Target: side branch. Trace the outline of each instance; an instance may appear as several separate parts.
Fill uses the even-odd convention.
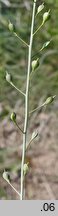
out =
[[[13,23],[12,23],[9,21],[8,27],[11,33],[12,32],[13,33],[15,37],[16,37],[23,43],[27,46],[29,47],[29,45],[17,34],[14,30],[14,28]]]
[[[6,71],[6,80],[10,85],[11,83],[11,86],[15,88],[18,92],[25,96],[25,93],[23,92],[19,89],[13,84],[11,75]]]
[[[8,172],[4,170],[3,175],[4,180],[8,183],[11,187],[19,196],[20,198],[20,194],[14,187],[10,182],[9,177],[9,173]]]
[[[51,103],[52,103],[54,99],[56,96],[55,94],[54,96],[52,96],[48,97],[44,103],[40,106],[39,106],[36,108],[30,111],[29,114],[30,114],[36,111],[41,109],[42,107],[46,106]]]
[[[14,33],[15,37],[16,37],[28,47],[30,46],[18,35],[15,31]]]
[[[23,92],[14,85],[13,82],[10,82],[10,83],[12,86],[13,87],[20,93],[24,96],[25,96],[25,93]]]

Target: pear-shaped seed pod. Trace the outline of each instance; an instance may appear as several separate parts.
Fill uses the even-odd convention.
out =
[[[12,23],[9,21],[9,23],[8,27],[11,32],[12,32],[14,28]]]
[[[45,42],[40,50],[41,51],[45,48],[50,44],[50,41],[46,41],[48,42]]]
[[[9,180],[9,173],[5,171],[3,173],[3,177],[7,182],[11,182]]]
[[[37,14],[36,15],[41,12],[44,8],[44,3],[40,5],[37,10]]]
[[[43,16],[43,24],[47,21],[49,20],[50,16],[50,9],[49,11],[44,13]]]
[[[32,72],[33,70],[34,72],[35,68],[36,70],[39,65],[39,57],[37,60],[33,60],[32,63]]]
[[[28,168],[28,163],[25,163],[23,168],[24,176],[28,173],[29,167]]]
[[[32,134],[32,140],[38,136],[38,132],[36,131],[35,130]]]
[[[47,105],[51,103],[52,101],[53,103],[53,101],[55,97],[56,96],[51,96],[47,98],[44,104]]]
[[[15,122],[16,120],[16,113],[14,111],[11,115],[11,120]]]
[[[10,83],[11,81],[11,76],[7,71],[6,73],[6,81]]]

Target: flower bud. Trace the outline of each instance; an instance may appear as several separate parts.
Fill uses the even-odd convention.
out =
[[[39,58],[36,60],[32,61],[32,72],[33,70],[34,72],[35,68],[36,70],[39,65]]]
[[[44,8],[44,3],[40,5],[37,10],[37,14],[36,15],[41,12]]]
[[[50,9],[49,11],[44,13],[43,16],[43,24],[47,21],[49,20],[50,16]]]
[[[16,120],[16,113],[14,111],[11,115],[11,119],[14,123]]]
[[[6,73],[6,81],[10,83],[11,81],[11,76],[7,71]]]
[[[3,178],[9,183],[10,182],[9,179],[9,173],[6,171],[4,171],[3,174]]]
[[[14,28],[12,23],[9,21],[8,27],[11,32],[13,32]]]
[[[29,167],[28,168],[28,163],[25,163],[23,168],[24,176],[28,173]]]
[[[56,96],[51,96],[47,98],[44,104],[47,105],[53,102],[53,101],[55,97]]]

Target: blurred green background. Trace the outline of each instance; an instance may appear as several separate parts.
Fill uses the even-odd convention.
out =
[[[0,0],[0,104],[3,104],[4,108],[0,113],[0,119],[3,120],[5,116],[8,116],[10,110],[14,108],[16,104],[16,101],[21,100],[22,97],[22,102],[24,105],[24,101],[23,96],[20,95],[6,82],[5,77],[6,71],[7,71],[12,75],[14,84],[19,88],[25,91],[26,83],[27,68],[28,56],[28,50],[26,46],[17,38],[9,31],[8,26],[9,20],[13,23],[15,31],[16,31],[18,35],[22,37],[22,39],[29,43],[30,32],[32,13],[32,7],[33,1],[31,0]],[[30,109],[34,108],[38,105],[39,101],[43,98],[45,99],[48,95],[56,95],[56,99],[58,102],[58,48],[58,0],[46,0],[48,1],[44,1],[45,6],[44,10],[40,13],[35,20],[35,25],[34,29],[35,31],[40,24],[41,25],[43,12],[47,11],[51,8],[51,15],[50,19],[43,27],[34,37],[33,47],[32,54],[32,60],[33,60],[39,57],[40,59],[40,67],[31,75],[30,82]],[[47,48],[46,48],[41,52],[39,52],[44,42],[51,40],[51,42]],[[2,151],[1,149],[0,156],[0,161],[2,165],[4,158],[4,154],[2,158]],[[43,1],[38,0],[36,9],[37,11],[37,8]],[[0,196],[2,197],[4,192],[3,192],[1,188],[0,192]],[[15,164],[17,163],[15,160]]]
[[[5,72],[8,71],[13,76],[14,82],[17,86],[17,87],[22,88],[24,84],[26,79],[27,69],[28,51],[26,47],[16,38],[15,38],[13,34],[9,32],[8,28],[8,24],[9,20],[13,23],[16,31],[28,44],[29,42],[30,30],[32,11],[32,1],[8,1],[3,1],[1,0],[0,3],[0,101],[3,100],[7,100],[11,101],[11,104],[14,105],[14,103],[17,97],[15,93],[13,98],[9,98],[10,90],[12,93],[13,89],[7,84],[5,80]],[[30,90],[32,86],[32,91],[30,91],[30,97],[32,97],[32,103],[33,105],[33,101],[38,100],[41,96],[49,94],[57,94],[58,84],[58,63],[57,65],[58,57],[58,0],[54,1],[52,0],[44,1],[45,5],[45,7],[44,11],[40,13],[37,17],[35,21],[35,29],[41,24],[43,12],[48,10],[50,7],[51,11],[51,17],[50,19],[36,35],[34,38],[32,56],[36,55],[35,56],[32,60],[35,58],[40,57],[41,62],[41,66],[34,75],[31,76],[30,86]],[[48,47],[41,53],[40,54],[39,50],[42,46],[44,42],[48,41],[51,40],[49,47]],[[41,1],[37,1],[37,6],[41,3],[43,2]]]

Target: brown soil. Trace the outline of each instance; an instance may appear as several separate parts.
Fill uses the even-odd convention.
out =
[[[30,120],[29,129],[29,137],[31,137],[31,133],[36,129],[38,131],[39,135],[34,141],[31,145],[27,152],[26,159],[29,163],[29,168],[30,166],[29,172],[26,177],[25,188],[26,186],[26,199],[30,200],[31,199],[36,200],[42,199],[40,200],[47,199],[58,199],[58,122],[57,115],[54,111],[50,111],[48,114],[45,109],[44,111],[39,113],[33,114]],[[16,194],[4,180],[2,177],[2,173],[4,169],[6,169],[11,172],[10,173],[11,181],[12,183],[16,188],[18,191],[20,188],[20,164],[21,160],[22,144],[22,136],[19,132],[15,125],[9,120],[9,116],[6,116],[0,123],[0,186],[1,190],[4,189],[5,196],[0,194],[0,199],[19,199],[18,195]],[[18,103],[17,101],[15,108],[13,109],[17,112],[17,116],[18,122],[23,129],[23,121],[24,119],[22,115],[23,111],[22,104],[21,106],[19,101]],[[19,108],[20,105],[20,109]]]

